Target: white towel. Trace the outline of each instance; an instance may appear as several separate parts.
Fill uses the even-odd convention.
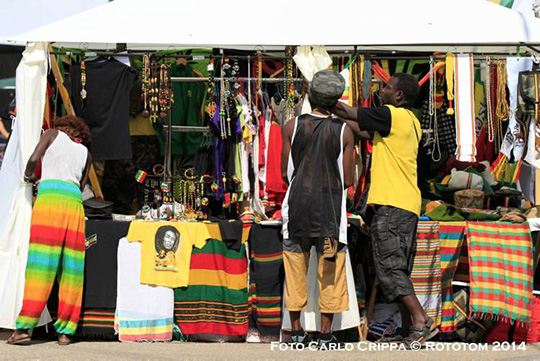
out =
[[[300,319],[301,324],[304,330],[311,332],[316,331],[320,331],[321,327],[319,305],[319,289],[317,283],[317,255],[314,247],[312,248],[309,261],[309,265],[307,278],[308,300],[307,311],[302,311]],[[348,292],[349,310],[339,313],[334,314],[332,326],[332,331],[337,331],[357,327],[360,323],[360,317],[351,263],[348,248],[346,254],[346,272]],[[291,323],[289,313],[283,300],[283,316],[282,329],[287,330],[291,330]]]
[[[474,66],[472,54],[459,54],[455,56],[455,62],[454,83],[455,89],[456,127],[457,133],[456,144],[457,142],[456,155],[458,160],[466,162],[476,162],[476,138],[475,121],[474,98]]]
[[[140,242],[128,242],[127,238],[122,238],[119,243],[118,250],[118,266],[117,307],[115,317],[115,329],[119,336],[119,340],[123,342],[154,341],[171,341],[174,322],[174,293],[172,288],[157,286],[152,286],[140,284],[141,246]]]

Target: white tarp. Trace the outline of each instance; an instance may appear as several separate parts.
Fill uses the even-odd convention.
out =
[[[10,141],[8,144],[0,173],[0,228],[0,328],[15,328],[16,317],[22,305],[24,290],[26,265],[30,232],[30,227],[32,208],[32,188],[23,182],[23,173],[27,162],[39,141],[44,111],[47,80],[48,56],[46,43],[28,44],[16,72],[17,102],[17,116]],[[47,312],[47,317],[42,317],[42,321],[51,322]]]
[[[346,0],[334,3],[282,0],[276,0],[263,8],[248,0],[236,0],[232,6],[225,6],[221,0],[208,0],[203,2],[168,0],[117,0],[14,37],[18,41],[43,41],[56,42],[78,48],[114,48],[116,43],[127,43],[129,49],[161,49],[169,47],[202,47],[282,49],[284,45],[324,45],[328,51],[335,47],[352,49],[357,44],[359,51],[370,49],[380,51],[406,50],[410,51],[473,52],[497,51],[514,52],[519,44],[540,45],[540,20],[483,0],[388,0],[368,1]]]
[[[2,0],[0,3],[0,14],[2,14],[2,19],[0,22],[0,44],[6,44],[9,38],[36,28],[62,19],[88,9],[108,2],[108,0],[86,0],[82,1],[66,0]],[[25,42],[20,42],[16,44],[25,46]]]

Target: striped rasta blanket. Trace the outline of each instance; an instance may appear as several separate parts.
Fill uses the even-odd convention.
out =
[[[507,321],[514,321],[521,325],[530,323],[532,310],[532,243],[528,223],[517,224],[502,222],[495,223],[479,222],[468,222],[467,227],[469,254],[470,278],[471,291],[470,298],[470,311],[476,318],[501,319]]]
[[[441,265],[439,235],[439,222],[419,222],[417,230],[416,247],[416,251],[411,274],[411,278],[417,298],[429,317],[434,319],[438,326],[441,322]]]
[[[181,331],[189,340],[206,341],[240,341],[246,337],[248,327],[247,262],[245,244],[241,246],[240,251],[228,249],[225,243],[216,239],[210,239],[202,249],[194,248],[192,252],[188,287],[174,289],[174,319]]]
[[[115,309],[84,309],[81,313],[77,329],[76,336],[86,339],[118,340],[118,336],[115,333],[114,325],[115,313]]]
[[[449,339],[453,338],[457,329],[456,316],[453,304],[453,290],[452,283],[458,264],[463,241],[465,238],[466,222],[441,222],[439,230],[441,265],[442,307],[442,320],[440,328],[440,334]]]
[[[284,279],[283,259],[282,252],[283,246],[282,242],[281,229],[277,227],[257,225],[253,225],[250,232],[249,244],[250,246],[250,266],[249,315],[250,327],[256,327],[262,336],[279,336],[281,327],[282,298]]]

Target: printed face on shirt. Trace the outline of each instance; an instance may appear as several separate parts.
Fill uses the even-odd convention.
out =
[[[179,247],[180,241],[180,235],[178,230],[172,226],[163,226],[156,231],[155,242],[155,248],[156,252],[155,259],[155,269],[158,271],[176,271],[176,253]]]
[[[166,231],[164,236],[163,239],[163,245],[166,251],[167,250],[172,250],[176,241],[176,236],[174,232],[172,231]]]

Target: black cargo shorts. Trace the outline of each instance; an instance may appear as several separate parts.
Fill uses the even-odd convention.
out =
[[[416,234],[418,219],[417,215],[408,211],[390,206],[382,206],[376,205],[374,208],[374,214],[371,225],[371,244],[373,265],[377,276],[379,280],[379,289],[385,302],[392,302],[399,296],[414,295],[414,289],[410,278],[416,246]]]

